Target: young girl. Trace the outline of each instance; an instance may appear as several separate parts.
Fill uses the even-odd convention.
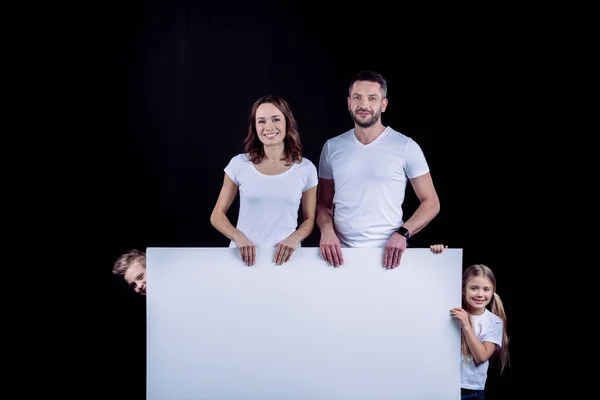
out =
[[[496,291],[496,280],[491,268],[481,264],[470,265],[463,273],[462,286],[462,308],[454,308],[450,310],[451,316],[460,324],[462,332],[461,345],[461,400],[472,399],[484,399],[484,392],[490,358],[495,354],[499,354],[501,365],[501,374],[508,363],[508,339],[506,325],[506,317],[502,302]],[[431,245],[431,250],[438,255],[448,246],[440,245]]]

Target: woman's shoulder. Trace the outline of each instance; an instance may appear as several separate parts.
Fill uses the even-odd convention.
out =
[[[313,167],[315,166],[313,162],[307,158],[305,157],[301,157],[300,161],[297,163],[301,166],[308,167]]]
[[[316,171],[316,167],[314,163],[310,160],[308,158],[302,157],[300,161],[297,164],[299,168],[305,171],[309,171],[311,173],[314,171]]]
[[[244,162],[249,162],[249,154],[245,153],[239,153],[231,158],[231,161],[234,161],[239,163]]]

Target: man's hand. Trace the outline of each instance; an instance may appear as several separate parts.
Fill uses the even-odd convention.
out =
[[[337,267],[344,264],[344,262],[340,242],[333,229],[326,229],[321,231],[320,245],[321,253],[324,259],[331,265]]]
[[[390,238],[386,244],[384,252],[383,263],[384,267],[390,269],[399,266],[403,252],[406,250],[407,244],[406,238],[396,232]]]

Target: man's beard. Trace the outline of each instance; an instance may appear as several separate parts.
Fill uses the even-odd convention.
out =
[[[356,113],[350,112],[351,116],[355,123],[361,127],[366,128],[370,127],[377,123],[379,121],[381,114],[381,109],[379,109],[372,115],[370,119],[365,120],[361,120],[354,114]]]

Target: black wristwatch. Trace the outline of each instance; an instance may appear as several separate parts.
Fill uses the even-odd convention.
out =
[[[408,230],[402,226],[398,228],[397,232],[401,235],[405,237],[408,242],[408,240],[410,236],[410,234]]]

